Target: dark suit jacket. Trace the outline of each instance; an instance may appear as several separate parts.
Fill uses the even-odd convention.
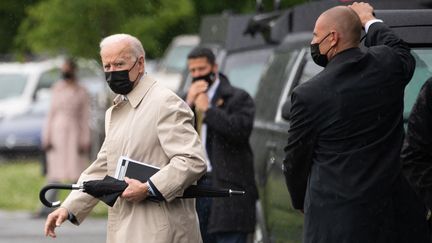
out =
[[[412,233],[411,225],[404,225],[404,229],[400,231],[398,223],[407,224],[421,220],[420,230],[426,227],[423,216],[424,208],[406,182],[401,176],[400,151],[404,134],[402,117],[404,88],[411,78],[415,67],[415,61],[408,46],[400,39],[384,23],[373,23],[370,28],[365,43],[368,48],[367,52],[355,47],[337,54],[324,70],[309,81],[295,89],[292,96],[292,106],[284,166],[286,180],[294,208],[305,210],[304,242],[352,243],[357,242],[424,242],[413,238],[404,238],[403,234]],[[404,208],[404,215],[395,213],[400,211],[399,206]],[[414,215],[419,216],[413,220]]]
[[[403,169],[408,179],[425,202],[429,209],[432,209],[432,144],[432,78],[429,78],[423,86],[413,108],[408,121],[407,132],[401,156],[403,161]]]
[[[226,76],[219,74],[220,83],[211,102],[211,106],[206,113],[203,121],[207,126],[207,133],[206,148],[212,167],[212,184],[217,187],[228,188],[246,191],[246,195],[241,197],[221,198],[213,198],[208,230],[210,233],[235,231],[240,232],[252,232],[255,228],[255,203],[258,196],[257,190],[254,178],[253,155],[250,145],[249,139],[253,126],[255,108],[253,100],[248,93],[243,90],[231,86]]]

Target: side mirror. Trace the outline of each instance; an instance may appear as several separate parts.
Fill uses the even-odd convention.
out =
[[[291,101],[290,96],[285,102],[283,106],[282,107],[282,118],[287,121],[289,120],[290,116],[291,105]]]

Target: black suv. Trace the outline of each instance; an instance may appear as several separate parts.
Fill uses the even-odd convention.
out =
[[[286,12],[273,12],[261,14],[232,14],[228,13],[220,15],[211,15],[205,16],[202,20],[200,30],[201,43],[198,45],[212,49],[215,54],[217,63],[220,71],[228,77],[232,85],[243,89],[249,93],[252,97],[255,97],[262,72],[272,51],[288,32],[287,23],[287,16]],[[182,95],[186,94],[192,80],[186,72],[179,93]],[[272,32],[272,30],[277,30],[277,32]]]
[[[251,139],[252,146],[254,150],[256,178],[260,193],[260,199],[257,210],[259,220],[255,237],[255,242],[301,242],[303,218],[301,214],[292,209],[288,192],[285,183],[281,167],[284,156],[283,149],[287,142],[287,132],[290,124],[283,118],[283,108],[285,104],[285,111],[289,111],[289,102],[291,93],[295,87],[307,81],[323,69],[316,65],[311,59],[309,51],[309,45],[312,38],[312,28],[305,32],[294,32],[287,35],[282,44],[278,46],[270,57],[269,62],[261,77],[255,98],[256,106],[256,115],[253,133]],[[416,59],[416,69],[413,77],[405,91],[405,103],[404,118],[407,118],[419,91],[424,82],[432,75],[432,9],[418,9],[414,10],[376,10],[375,15],[396,31],[399,36],[409,43],[412,48],[412,52]],[[289,112],[286,112],[285,116],[289,116]],[[315,17],[309,24],[315,21]]]

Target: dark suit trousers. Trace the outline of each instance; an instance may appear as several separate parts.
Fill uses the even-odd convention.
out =
[[[203,239],[203,243],[216,243],[216,240],[214,235],[208,233],[207,227],[209,222],[210,213],[212,201],[212,198],[208,197],[204,197],[202,198],[197,198],[196,201],[196,208],[199,220],[200,229],[202,238]],[[212,174],[208,173],[202,177],[198,182],[197,184],[200,185],[210,186],[212,185],[211,180],[211,175]]]

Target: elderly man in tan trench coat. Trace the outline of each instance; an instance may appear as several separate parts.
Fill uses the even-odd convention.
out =
[[[136,243],[140,242],[154,243],[158,242],[163,243],[180,242],[189,243],[202,242],[200,235],[194,199],[176,199],[190,185],[196,182],[206,170],[201,143],[193,127],[193,113],[182,100],[169,90],[159,86],[157,82],[146,76],[144,72],[145,56],[143,48],[139,40],[132,36],[123,33],[106,37],[100,44],[100,53],[108,84],[114,92],[120,94],[114,99],[114,104],[106,113],[105,125],[106,137],[96,160],[81,174],[79,182],[90,180],[101,179],[107,174],[113,176],[115,171],[118,158],[124,156],[160,167],[162,169],[151,177],[149,182],[143,183],[133,179],[126,179],[128,186],[116,203],[109,211],[107,229],[107,243]],[[54,229],[67,219],[76,224],[81,223],[99,200],[79,191],[73,191],[67,198],[61,207],[48,216],[45,225],[45,235],[56,237]],[[166,200],[158,203],[144,199],[154,192]]]

